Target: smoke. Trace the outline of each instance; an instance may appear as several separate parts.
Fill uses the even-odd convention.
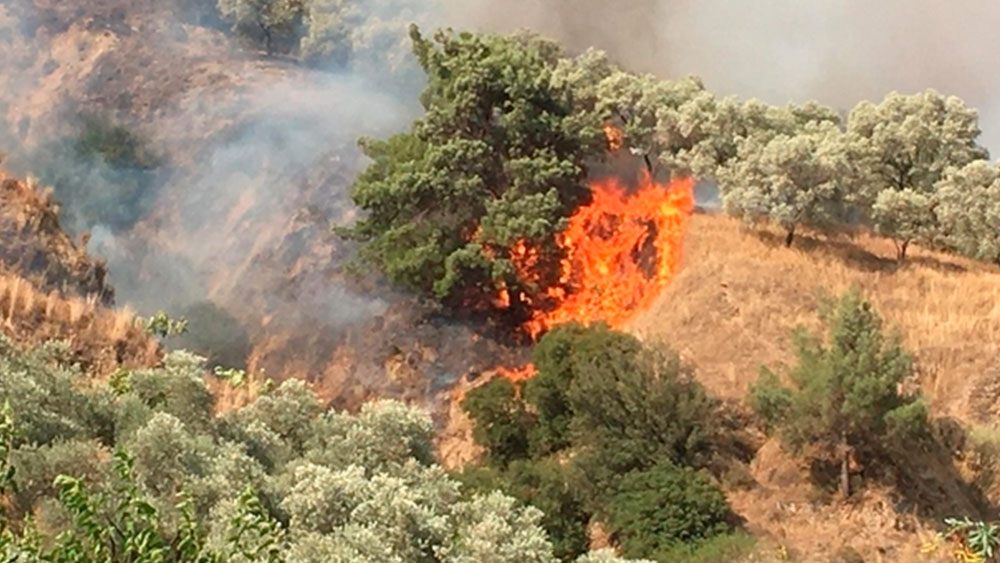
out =
[[[178,0],[178,11],[167,4],[106,0],[82,2],[72,10],[31,0],[0,1],[0,68],[8,79],[0,90],[0,147],[7,155],[4,165],[19,175],[33,174],[56,188],[64,226],[73,234],[90,233],[88,251],[107,259],[118,298],[146,315],[162,307],[172,314],[197,317],[186,344],[212,341],[213,353],[231,363],[245,347],[248,329],[252,339],[266,338],[269,332],[330,333],[371,320],[397,298],[387,291],[371,292],[354,287],[341,268],[352,249],[329,232],[331,223],[348,223],[356,212],[347,193],[355,176],[366,164],[356,143],[360,136],[385,136],[405,128],[418,113],[422,77],[408,53],[407,27],[412,20],[428,26],[429,3],[406,0],[375,0],[353,3],[350,14],[352,51],[349,62],[327,69],[310,69],[279,58],[259,58],[225,35],[202,9],[212,1]],[[124,164],[114,162],[123,145],[156,155],[155,167],[135,166],[130,152]],[[77,116],[85,113],[97,117],[99,134],[93,135]]]
[[[845,112],[861,100],[880,100],[888,91],[915,92],[931,87],[943,93],[958,95],[980,112],[983,143],[996,155],[1000,150],[1000,101],[994,93],[1000,89],[1000,76],[993,70],[995,55],[1000,49],[1000,40],[993,23],[1000,20],[1000,3],[984,0],[955,3],[930,0],[830,0],[822,2],[803,2],[796,0],[761,0],[740,3],[729,0],[639,0],[618,3],[601,0],[509,0],[501,11],[494,0],[451,0],[450,10],[464,26],[501,32],[528,27],[578,50],[593,46],[604,49],[628,68],[670,78],[694,74],[703,78],[707,87],[720,94],[754,97],[776,104],[817,100]]]
[[[420,111],[415,99],[423,79],[407,51],[406,25],[416,21],[425,31],[443,26],[505,32],[527,27],[563,42],[571,50],[602,47],[627,68],[670,78],[696,73],[715,92],[780,103],[815,99],[846,111],[861,99],[879,99],[890,90],[915,91],[929,87],[959,95],[981,111],[984,145],[1000,150],[1000,104],[990,95],[999,82],[990,65],[999,43],[988,26],[1000,16],[1000,6],[984,1],[964,2],[960,9],[928,0],[833,0],[817,4],[785,0],[639,0],[623,3],[592,0],[365,0],[349,3],[327,2],[334,10],[343,5],[352,49],[347,66],[315,71],[290,62],[250,55],[222,32],[209,0],[143,1],[97,0],[63,3],[34,0],[0,0],[0,68],[6,80],[0,91],[0,147],[14,173],[35,174],[55,186],[70,231],[91,233],[89,250],[107,258],[118,297],[147,313],[159,308],[221,319],[220,326],[236,326],[230,315],[254,332],[292,328],[320,333],[363,322],[383,313],[396,298],[383,290],[376,295],[353,287],[340,268],[352,249],[329,234],[329,224],[349,222],[356,212],[347,195],[354,177],[367,164],[354,143],[362,135],[383,136],[405,128]],[[159,159],[155,170],[122,168],[79,150],[77,113],[87,110],[133,130]]]

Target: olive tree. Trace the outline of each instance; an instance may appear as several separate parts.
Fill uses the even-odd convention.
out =
[[[949,169],[937,185],[939,205],[936,211],[940,220],[945,241],[952,247],[962,253],[978,259],[990,261],[1000,265],[1000,173],[997,166],[980,159],[960,168]]]
[[[960,167],[987,156],[986,150],[976,142],[980,132],[977,113],[956,96],[944,96],[932,90],[906,96],[894,91],[877,104],[866,101],[859,103],[849,114],[846,127],[858,191],[853,199],[870,214],[869,218],[877,231],[893,238],[897,247],[897,259],[904,260],[910,242],[931,239],[937,231],[936,204],[936,184],[949,167]]]
[[[272,55],[280,47],[286,49],[297,41],[305,10],[305,0],[218,0],[218,9],[223,18],[231,24],[233,31],[252,42],[262,44],[268,55]]]
[[[844,191],[848,160],[842,133],[836,125],[828,122],[807,124],[801,131],[791,135],[782,133],[772,137],[764,134],[752,135],[741,144],[735,159],[721,174],[721,184],[727,187],[722,192],[723,204],[727,212],[750,222],[769,220],[783,228],[786,233],[785,244],[791,246],[797,228],[801,225],[820,226],[834,221]]]

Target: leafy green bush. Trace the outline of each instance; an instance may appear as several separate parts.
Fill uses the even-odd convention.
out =
[[[571,426],[574,446],[577,451],[575,462],[595,488],[595,498],[611,490],[617,477],[632,471],[646,469],[660,462],[670,462],[681,465],[701,466],[707,462],[711,452],[717,425],[714,402],[695,379],[691,368],[684,365],[673,351],[637,347],[626,339],[608,340],[601,338],[578,364],[568,396],[574,416]],[[594,329],[598,335],[608,329]]]
[[[517,393],[515,385],[505,378],[499,378],[468,392],[461,406],[475,422],[473,436],[477,443],[485,447],[488,460],[493,465],[502,467],[517,459],[524,459],[529,453],[528,435],[531,419]]]
[[[692,469],[679,467],[664,461],[646,470],[631,472],[620,479],[608,507],[611,528],[628,557],[657,557],[681,544],[692,544],[729,531],[732,527],[729,523],[732,513],[721,491],[704,475]]]

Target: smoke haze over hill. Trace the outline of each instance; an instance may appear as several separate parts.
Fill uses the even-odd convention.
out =
[[[954,3],[925,0],[833,0],[815,3],[792,0],[733,1],[729,0],[643,0],[615,3],[598,0],[511,0],[498,10],[496,1],[453,1],[450,13],[470,26],[501,31],[526,27],[551,36],[578,50],[591,46],[607,50],[632,70],[651,72],[665,78],[694,74],[702,77],[708,88],[722,94],[759,98],[770,103],[800,102],[815,99],[845,112],[862,99],[879,100],[889,91],[913,92],[932,87],[946,94],[955,94],[980,111],[984,143],[995,155],[1000,149],[1000,76],[994,71],[994,58],[1000,47],[994,24],[1000,20],[1000,4],[984,0]]]
[[[980,110],[985,145],[1000,149],[1000,105],[990,95],[1000,84],[992,71],[992,55],[1000,45],[988,26],[1000,16],[1000,8],[985,2],[964,2],[961,10],[925,0],[873,2],[851,0],[811,3],[777,0],[748,3],[714,0],[640,0],[618,4],[593,0],[368,0],[352,4],[352,18],[372,25],[351,28],[357,49],[351,63],[335,72],[308,69],[283,58],[268,58],[243,47],[217,27],[191,24],[191,14],[172,12],[167,3],[84,0],[72,6],[48,0],[0,0],[0,68],[8,79],[0,92],[0,148],[16,174],[38,174],[44,182],[56,183],[64,222],[74,234],[91,232],[89,249],[109,259],[110,275],[120,301],[132,303],[148,313],[161,306],[175,312],[206,299],[225,307],[254,333],[293,327],[313,335],[372,317],[385,309],[385,291],[377,298],[348,288],[339,269],[350,250],[328,232],[329,223],[347,221],[356,212],[347,195],[354,177],[366,164],[355,143],[360,135],[383,136],[404,128],[420,111],[415,99],[423,80],[407,49],[406,25],[415,20],[426,33],[436,27],[498,31],[528,28],[558,40],[575,52],[592,46],[604,49],[627,68],[672,78],[696,73],[712,91],[780,103],[815,99],[846,112],[860,99],[879,100],[888,90],[915,91],[929,87],[958,95]],[[103,163],[80,158],[71,145],[81,110],[115,117],[144,137],[162,161],[154,172],[111,173]],[[295,345],[320,350],[330,342]]]

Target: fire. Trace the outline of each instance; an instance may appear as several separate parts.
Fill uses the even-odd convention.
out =
[[[689,178],[676,179],[668,184],[655,183],[645,172],[638,188],[631,193],[614,178],[592,183],[593,200],[573,215],[559,242],[566,255],[562,262],[560,284],[546,291],[555,305],[550,308],[538,309],[525,327],[534,338],[555,325],[573,321],[585,324],[602,321],[619,328],[636,313],[649,308],[659,293],[672,279],[680,265],[682,240],[693,206],[693,180]]]
[[[529,363],[519,368],[512,368],[500,367],[496,368],[497,374],[513,382],[525,381],[533,377],[536,373],[536,369],[533,364]]]
[[[693,206],[693,180],[689,178],[676,179],[667,184],[657,183],[644,172],[637,189],[629,190],[614,178],[594,182],[591,186],[593,197],[591,203],[577,210],[558,242],[565,252],[559,284],[546,290],[550,306],[537,308],[524,327],[534,340],[553,326],[573,321],[585,324],[602,321],[618,329],[638,312],[648,309],[664,287],[670,283],[680,266],[682,241]],[[511,254],[523,277],[531,277],[531,267],[536,257],[526,245],[519,244]],[[498,373],[513,381],[522,381],[535,375],[535,366],[528,364],[517,369],[499,368]],[[510,301],[505,292],[501,298]]]
[[[603,130],[605,134],[608,146],[609,152],[616,152],[621,149],[624,143],[624,132],[619,128],[613,125],[604,125]]]

